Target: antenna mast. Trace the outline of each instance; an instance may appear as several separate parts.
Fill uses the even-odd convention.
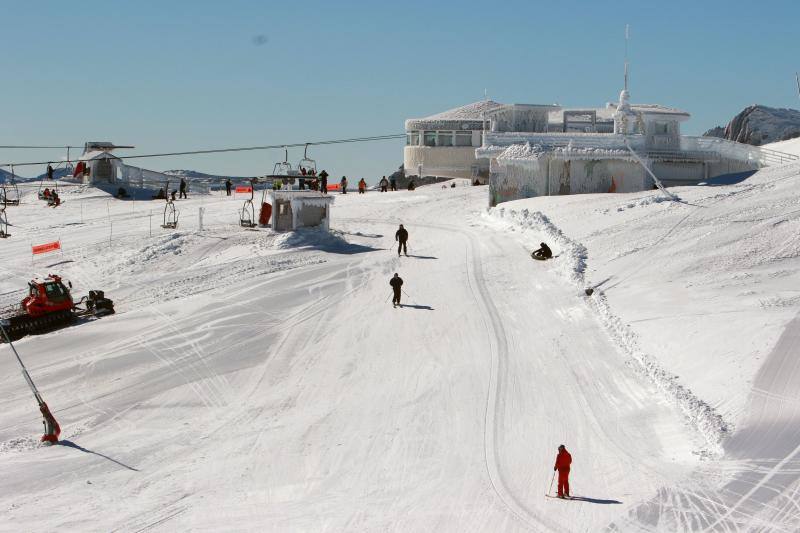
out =
[[[628,77],[629,65],[628,54],[629,32],[629,26],[630,25],[626,24],[625,29],[625,54],[624,77],[624,90],[627,91],[628,89]]]

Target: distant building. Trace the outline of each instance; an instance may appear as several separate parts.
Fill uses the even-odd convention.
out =
[[[490,205],[511,200],[543,195],[610,192],[631,192],[653,188],[652,172],[664,185],[696,184],[721,175],[751,171],[776,161],[774,152],[717,138],[682,136],[679,126],[691,117],[688,112],[656,104],[630,104],[627,88],[621,92],[618,103],[610,103],[601,108],[563,108],[557,105],[502,104],[488,99],[424,118],[406,120],[407,143],[403,153],[406,174],[470,179],[489,184]]]
[[[489,131],[547,131],[549,111],[559,107],[543,105],[507,105],[488,100],[484,100],[420,119],[410,119],[405,122],[407,140],[404,152],[404,166],[406,175],[478,179],[485,182],[489,174],[489,160],[476,158],[475,148],[482,146],[483,135],[488,125]]]

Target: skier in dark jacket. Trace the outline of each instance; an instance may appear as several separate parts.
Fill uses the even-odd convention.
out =
[[[539,244],[541,247],[533,252],[532,256],[539,259],[548,259],[553,257],[552,250],[543,242]]]
[[[393,306],[400,306],[403,281],[399,276],[397,272],[391,279],[389,283],[393,290]]]
[[[568,479],[572,460],[571,455],[562,443],[558,448],[558,453],[554,467],[554,471],[558,471],[558,498],[570,497],[569,484]]]
[[[390,179],[390,190],[393,191],[397,191],[396,179],[393,175]]]
[[[187,184],[184,178],[181,178],[180,185],[180,191],[179,198],[183,198],[186,199],[187,197],[186,191],[187,189]]]
[[[398,244],[398,257],[401,253],[401,249],[408,257],[407,251],[407,247],[408,233],[401,223],[395,235]]]
[[[321,170],[323,171],[319,174],[319,176],[321,191],[323,194],[327,194],[328,190],[327,189],[327,182],[328,174],[325,170]]]
[[[225,182],[226,195],[229,196],[231,196],[232,183],[230,179],[228,177]]]

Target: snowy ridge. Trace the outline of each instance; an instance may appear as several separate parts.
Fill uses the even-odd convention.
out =
[[[637,362],[644,373],[667,397],[678,405],[687,419],[698,431],[707,443],[707,448],[700,453],[722,455],[722,440],[731,433],[732,426],[709,405],[680,383],[678,376],[667,371],[654,359],[646,354],[639,346],[636,334],[615,315],[602,291],[595,288],[593,295],[588,299],[609,334],[621,351]],[[580,288],[585,287],[585,273],[589,251],[584,245],[569,238],[541,212],[524,209],[520,211],[498,207],[488,210],[488,216],[498,221],[509,223],[525,232],[532,231],[551,244],[556,260],[553,269]],[[533,247],[538,237],[525,239]]]

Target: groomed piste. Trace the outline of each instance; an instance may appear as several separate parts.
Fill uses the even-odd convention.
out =
[[[800,164],[767,168],[736,184],[673,188],[677,202],[655,192],[539,198],[509,202],[487,211],[486,187],[425,185],[414,191],[338,195],[331,210],[330,233],[309,229],[283,233],[239,226],[242,198],[198,194],[175,202],[181,218],[177,229],[160,228],[163,202],[123,201],[86,186],[62,186],[60,207],[50,210],[37,201],[35,187],[20,184],[21,204],[9,208],[10,237],[1,241],[0,305],[15,302],[33,277],[56,274],[72,282],[77,295],[99,286],[114,303],[116,314],[17,340],[16,346],[61,427],[60,446],[39,447],[41,417],[8,347],[0,344],[0,529],[10,531],[68,530],[73,531],[556,531],[797,530],[800,526],[800,361],[797,357],[800,266]],[[546,498],[558,445],[564,443],[572,454],[571,501]],[[404,280],[401,308],[391,306],[389,279],[397,271]],[[398,257],[394,237],[400,223],[409,231],[408,256]],[[31,244],[60,240],[60,252],[31,257]],[[532,262],[530,252],[547,241],[554,259]]]

